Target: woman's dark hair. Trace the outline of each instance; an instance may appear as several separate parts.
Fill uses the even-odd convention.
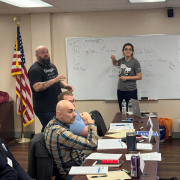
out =
[[[134,52],[134,47],[131,43],[128,43],[124,44],[124,45],[122,50],[123,52],[126,46],[131,46],[132,50],[132,52]],[[133,56],[133,53],[132,54],[131,56]]]

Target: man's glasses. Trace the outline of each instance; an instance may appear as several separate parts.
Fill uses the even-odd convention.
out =
[[[69,100],[69,102],[74,103],[75,103],[75,100]]]
[[[128,49],[126,48],[123,50],[128,51],[132,51],[132,49]]]

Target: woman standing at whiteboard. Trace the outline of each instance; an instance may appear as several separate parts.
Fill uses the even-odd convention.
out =
[[[128,103],[130,99],[130,98],[137,99],[137,89],[136,80],[140,80],[142,79],[142,75],[140,63],[133,57],[134,48],[132,44],[128,43],[126,43],[123,47],[122,52],[123,50],[124,57],[118,60],[117,61],[114,55],[111,55],[112,62],[114,66],[119,66],[119,75],[118,88],[117,93],[120,111],[122,112],[122,107],[121,105],[124,98],[126,102],[126,108],[127,110]]]

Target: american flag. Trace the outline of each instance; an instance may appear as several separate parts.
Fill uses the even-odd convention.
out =
[[[32,104],[31,93],[30,88],[29,81],[25,64],[25,60],[23,46],[20,31],[20,27],[21,26],[17,25],[17,34],[15,46],[14,51],[13,60],[12,64],[11,75],[16,78],[16,94],[17,110],[17,114],[21,115],[21,110],[20,95],[21,97],[20,88],[20,84],[22,84],[22,100],[23,118],[23,123],[24,127],[28,125],[34,121],[33,116],[33,111]]]

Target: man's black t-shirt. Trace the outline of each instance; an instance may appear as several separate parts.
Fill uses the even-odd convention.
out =
[[[33,106],[34,110],[36,110],[45,112],[50,111],[56,111],[56,107],[58,100],[58,96],[61,92],[61,90],[59,82],[56,83],[51,86],[45,90],[43,91],[37,92],[33,89],[33,85],[38,82],[44,82],[54,78],[58,76],[58,72],[55,66],[51,63],[47,66],[41,64],[37,62],[35,62],[30,68],[28,72],[28,75],[32,92],[33,94]]]

